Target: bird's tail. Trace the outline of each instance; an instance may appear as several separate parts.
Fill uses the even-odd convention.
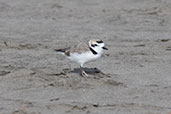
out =
[[[71,48],[64,48],[62,49],[55,49],[54,51],[62,53],[64,53],[69,49]]]
[[[61,49],[56,49],[53,51],[65,53],[65,50]]]

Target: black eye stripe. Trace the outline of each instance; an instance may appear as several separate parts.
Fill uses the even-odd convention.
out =
[[[99,41],[95,41],[98,43],[103,43],[103,41],[101,40]]]
[[[97,44],[93,44],[91,45],[92,47],[99,46]]]

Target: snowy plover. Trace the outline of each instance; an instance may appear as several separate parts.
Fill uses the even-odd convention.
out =
[[[83,69],[83,65],[88,62],[93,61],[101,57],[103,53],[103,50],[108,50],[105,46],[105,45],[102,40],[91,40],[87,43],[80,43],[72,47],[60,49],[55,49],[55,51],[59,52],[66,56],[66,57],[72,61],[73,61],[79,64],[80,66],[80,74],[83,76],[88,76],[86,72]]]

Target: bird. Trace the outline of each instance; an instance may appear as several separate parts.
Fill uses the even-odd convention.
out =
[[[104,42],[102,40],[98,39],[92,39],[94,40],[90,40],[86,43],[87,42],[81,42],[77,44],[70,47],[59,49],[55,49],[56,52],[60,53],[66,57],[70,60],[74,62],[75,62],[80,65],[80,75],[84,77],[88,77],[88,75],[83,69],[84,64],[89,62],[94,61],[101,57],[104,51],[104,50],[108,50],[108,48],[106,48]]]

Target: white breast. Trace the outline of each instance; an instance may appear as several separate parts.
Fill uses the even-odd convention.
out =
[[[92,52],[88,51],[90,52],[86,52],[81,54],[76,53],[72,53],[71,52],[70,57],[68,57],[70,60],[75,62],[81,65],[83,65],[85,63],[96,60],[97,59],[102,56],[100,55],[102,54],[98,54],[94,55]]]

